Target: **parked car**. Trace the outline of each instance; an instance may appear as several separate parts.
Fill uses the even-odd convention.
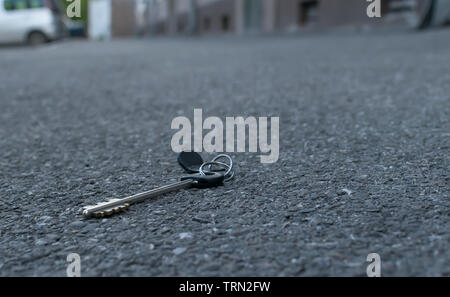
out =
[[[59,7],[54,0],[0,0],[0,43],[14,43],[25,42],[34,46],[60,38],[63,31],[62,21]]]
[[[84,23],[79,21],[74,21],[68,18],[64,18],[64,20],[63,21],[66,29],[66,33],[68,37],[85,37],[86,35],[86,29]]]

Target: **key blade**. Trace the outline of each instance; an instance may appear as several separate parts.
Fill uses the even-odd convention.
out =
[[[83,209],[83,215],[86,217],[90,217],[95,215],[93,214],[99,214],[107,210],[113,209],[113,208],[121,206],[120,203],[121,205],[120,199],[111,199],[109,200],[104,202],[100,202],[95,205],[87,206],[86,205]]]
[[[86,218],[94,217],[98,218],[110,216],[114,214],[122,211],[129,208],[130,204],[126,203],[119,205],[108,206],[111,202],[101,202],[103,203],[98,203],[97,205],[84,207],[83,214]],[[114,202],[121,200],[119,199],[114,199],[114,201],[111,201]]]
[[[192,179],[183,179],[179,181],[168,185],[163,186],[141,193],[134,195],[121,199],[119,199],[123,202],[130,203],[135,203],[140,202],[146,199],[155,197],[174,191],[190,187],[191,187],[198,182]]]
[[[130,205],[128,204],[123,204],[125,205],[115,206],[117,207],[108,208],[104,210],[97,212],[93,212],[91,216],[97,218],[99,218],[108,217],[125,210],[129,208]]]
[[[83,214],[86,218],[93,217],[101,217],[110,215],[115,213],[116,207],[128,205],[125,207],[128,208],[132,204],[140,202],[146,199],[154,197],[173,191],[193,186],[198,183],[193,179],[183,179],[183,180],[145,192],[134,195],[121,199],[112,199],[108,201],[99,203],[95,205],[91,206],[84,207]],[[118,210],[119,211],[123,210],[120,207]]]

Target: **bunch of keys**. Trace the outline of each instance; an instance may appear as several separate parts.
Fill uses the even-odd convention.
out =
[[[148,191],[120,199],[111,199],[105,202],[102,202],[92,206],[87,206],[83,208],[82,215],[88,218],[94,217],[97,218],[107,217],[122,211],[128,208],[133,204],[138,202],[174,191],[187,188],[206,188],[218,186],[232,179],[234,175],[232,158],[224,153],[217,156],[209,162],[204,162],[202,158],[198,153],[192,152],[183,152],[178,155],[178,162],[190,175],[182,177],[180,181]],[[221,159],[227,159],[229,164],[217,160]]]

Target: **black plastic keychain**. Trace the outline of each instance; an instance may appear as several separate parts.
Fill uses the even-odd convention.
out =
[[[202,158],[199,153],[193,152],[182,152],[178,154],[178,158],[177,159],[182,168],[189,173],[199,173],[199,169],[204,162]]]

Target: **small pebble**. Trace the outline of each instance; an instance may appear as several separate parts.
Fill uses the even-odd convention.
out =
[[[193,234],[189,232],[184,232],[179,234],[180,239],[189,239],[193,237]]]
[[[172,252],[176,255],[178,255],[183,254],[186,250],[186,248],[175,248]]]

